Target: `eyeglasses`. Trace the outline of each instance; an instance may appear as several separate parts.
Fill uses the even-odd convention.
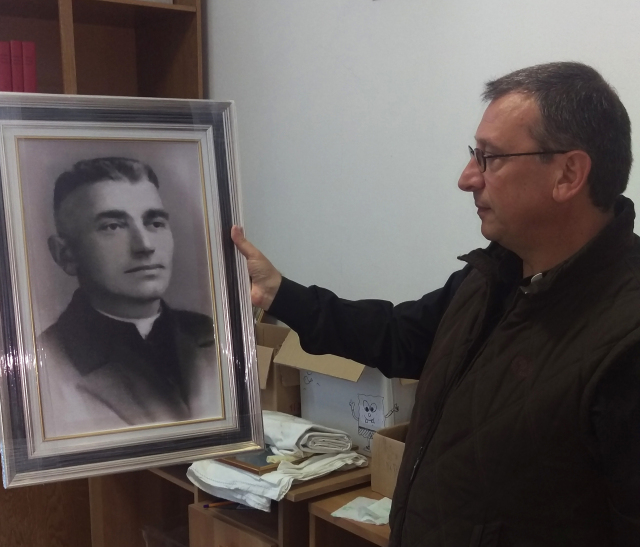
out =
[[[556,150],[533,152],[506,154],[485,154],[482,150],[468,146],[468,149],[471,157],[475,159],[482,174],[486,171],[487,163],[487,159],[523,156],[525,156],[555,154],[563,154],[569,152],[568,150]]]

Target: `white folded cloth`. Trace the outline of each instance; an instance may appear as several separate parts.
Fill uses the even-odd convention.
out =
[[[331,514],[331,516],[345,518],[365,523],[380,525],[388,524],[391,505],[391,499],[385,497],[380,500],[376,500],[364,497],[358,497],[353,500]]]
[[[348,434],[342,431],[315,424],[307,420],[284,413],[264,410],[263,418],[265,442],[272,446],[272,451],[278,455],[288,455],[300,458],[309,453],[319,453],[323,454],[330,453],[347,452],[351,450],[353,444]]]
[[[276,471],[259,476],[227,465],[211,459],[194,462],[187,471],[187,477],[199,488],[213,495],[266,511],[270,510],[271,500],[280,501],[289,490],[294,480],[303,481],[323,476],[338,469],[347,470],[356,467],[364,467],[369,464],[366,458],[354,452],[338,454],[325,454],[311,457],[299,464],[282,461]]]

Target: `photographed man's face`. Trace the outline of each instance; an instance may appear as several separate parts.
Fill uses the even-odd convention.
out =
[[[59,213],[59,229],[63,235],[66,256],[57,261],[68,274],[77,275],[80,285],[94,301],[107,303],[102,310],[109,312],[130,304],[135,307],[145,303],[158,301],[167,289],[172,272],[173,239],[168,216],[157,189],[150,181],[144,179],[137,182],[107,180],[82,186],[67,196],[61,205]]]

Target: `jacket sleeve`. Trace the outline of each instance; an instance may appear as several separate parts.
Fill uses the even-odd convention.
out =
[[[608,489],[614,541],[613,546],[620,547],[638,544],[640,536],[640,348],[638,348],[604,378],[598,388],[591,411],[591,421],[600,450],[600,463]]]
[[[380,370],[385,376],[418,379],[428,354],[441,318],[456,291],[471,269],[467,267],[451,275],[444,287],[425,295],[417,301],[405,302],[395,306],[389,302],[381,300],[367,300],[351,301],[340,298],[330,291],[316,286],[306,287],[284,278],[277,294],[268,312],[299,334],[302,348],[310,354],[332,354],[350,359]]]

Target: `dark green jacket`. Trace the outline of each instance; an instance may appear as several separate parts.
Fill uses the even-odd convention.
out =
[[[393,508],[393,543],[410,546],[521,545],[579,547],[612,545],[612,531],[607,488],[598,465],[600,454],[591,428],[590,411],[599,381],[612,367],[624,366],[630,360],[640,361],[640,246],[633,232],[633,209],[629,206],[587,246],[524,290],[516,290],[496,324],[491,319],[495,306],[501,307],[499,295],[518,278],[513,255],[496,245],[463,257],[474,268],[457,291],[442,318],[419,384]]]

